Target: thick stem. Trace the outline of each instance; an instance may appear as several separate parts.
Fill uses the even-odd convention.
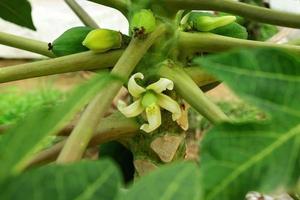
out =
[[[25,79],[56,74],[80,71],[84,70],[97,70],[114,66],[122,54],[124,50],[116,50],[101,54],[97,54],[90,52],[81,53],[48,60],[38,61],[30,63],[17,65],[13,66],[9,66],[1,69],[0,78],[0,83]],[[206,73],[198,67],[189,67],[185,70],[199,86],[204,86],[212,83],[216,81],[216,79],[210,75]],[[0,135],[2,130],[0,126]]]
[[[97,128],[97,132],[93,136],[88,146],[90,147],[105,143],[111,141],[131,137],[136,134],[139,129],[139,125],[134,118],[128,118],[124,117],[121,113],[117,112],[107,117],[102,119],[99,126]],[[47,163],[55,160],[66,142],[66,140],[63,140],[50,148],[43,151],[36,155],[34,159],[30,163],[28,167],[36,165],[41,164]],[[64,133],[65,136],[69,134]]]
[[[178,66],[170,67],[166,66],[162,66],[159,72],[160,76],[168,78],[174,82],[176,91],[193,107],[201,114],[213,123],[215,124],[223,122],[229,120],[222,110],[209,100],[198,86],[189,75],[188,75],[184,69]]]
[[[300,54],[300,46],[289,45],[281,44],[277,44],[269,42],[265,42],[239,39],[228,37],[223,36],[210,33],[193,33],[181,32],[179,38],[179,45],[181,49],[201,52],[216,52],[225,51],[229,49],[238,48],[251,48],[264,47],[275,48],[285,50],[294,53]]]
[[[127,16],[128,12],[128,6],[129,8],[128,2],[130,1],[124,0],[90,0],[90,1],[101,4],[102,5],[103,5],[114,8],[118,10],[126,16]]]
[[[55,56],[52,52],[48,50],[48,45],[47,43],[36,40],[31,39],[18,36],[2,32],[0,32],[0,44],[21,49],[32,52],[36,53],[49,57],[55,57]]]
[[[121,55],[124,50],[115,50],[100,54],[96,54],[92,52],[85,52],[67,56],[46,60],[38,61],[30,63],[23,64],[1,68],[0,75],[0,83],[30,78],[50,75],[64,73],[79,71],[84,70],[90,70],[101,69],[111,67],[115,64]]]
[[[65,0],[65,1],[73,11],[80,19],[84,24],[85,25],[94,28],[99,28],[99,26],[97,24],[89,15],[76,1],[77,0]]]
[[[252,5],[235,1],[229,0],[165,0],[165,2],[171,6],[176,9],[204,10],[209,10],[220,11],[229,13],[241,16],[257,21],[270,24],[288,27],[296,28],[300,28],[300,15],[296,14],[279,11],[274,10]]]
[[[79,122],[71,134],[57,160],[58,163],[72,162],[81,159],[84,152],[93,135],[96,131],[96,129],[104,113],[109,107],[113,99],[121,88],[123,83],[119,82],[114,82],[108,87],[100,92],[95,98],[88,106],[84,112]],[[123,79],[127,80],[135,67],[150,47],[156,40],[157,38],[165,32],[166,28],[164,25],[161,25],[150,35],[144,40],[141,40],[137,38],[133,39],[116,64],[111,73],[118,76]]]

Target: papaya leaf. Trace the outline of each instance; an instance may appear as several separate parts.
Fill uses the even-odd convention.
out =
[[[33,23],[31,15],[31,7],[30,3],[26,0],[1,0],[0,3],[0,17],[6,20],[16,24],[22,26],[29,28],[33,30],[37,30],[36,29]]]
[[[199,174],[197,168],[194,164],[190,163],[177,163],[171,165],[162,167],[153,172],[137,181],[129,190],[123,193],[120,199],[125,200],[141,200],[139,199],[148,200],[183,200],[181,199],[197,200],[201,199],[201,190],[199,178]]]
[[[235,92],[247,101],[257,106],[266,111],[270,114],[271,119],[267,121],[261,122],[241,124],[225,124],[217,126],[206,135],[201,145],[201,164],[202,181],[206,184],[204,188],[206,199],[210,200],[223,199],[243,199],[248,192],[253,190],[263,192],[272,192],[278,189],[286,189],[293,188],[300,176],[300,105],[299,103],[300,95],[298,91],[300,91],[300,60],[296,56],[274,49],[253,49],[251,50],[238,50],[208,57],[195,59],[195,63],[222,80]]]
[[[77,88],[74,92],[69,95],[64,102],[52,107],[43,107],[29,114],[17,123],[9,130],[4,135],[0,141],[0,179],[8,175],[21,172],[26,166],[36,151],[40,148],[40,144],[50,136],[56,134],[71,121],[78,112],[102,89],[108,84],[118,79],[108,74],[101,74]]]
[[[300,177],[300,125],[284,132],[278,132],[273,124],[254,124],[224,124],[216,127],[207,133],[201,145],[201,173],[204,175],[202,181],[205,188],[206,199],[211,200],[216,200],[221,198],[225,200],[234,199],[244,199],[247,192],[251,191],[268,192],[273,192],[277,189],[287,189],[292,188]]]
[[[273,119],[279,122],[281,126],[293,126],[298,124],[300,119],[300,102],[299,104],[300,96],[300,58],[294,55],[275,49],[261,49],[243,50],[241,49],[222,54],[195,59],[195,63],[225,82],[232,90],[247,101],[270,113]],[[280,122],[286,122],[283,124]]]
[[[8,179],[0,184],[1,193],[0,194],[0,199],[12,199],[16,200],[31,199],[36,199],[51,200],[55,199],[66,200],[72,199],[73,200],[85,200],[94,199],[105,200],[109,199],[112,200],[116,198],[121,184],[121,176],[116,166],[111,162],[107,160],[104,160],[99,162],[85,161],[73,164],[63,165],[50,165],[29,171]]]

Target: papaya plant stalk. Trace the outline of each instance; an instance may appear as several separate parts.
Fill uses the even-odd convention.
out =
[[[104,53],[95,53],[90,51],[61,57],[45,60],[22,64],[6,67],[1,69],[0,78],[0,83],[19,80],[23,79],[43,76],[63,73],[79,71],[86,70],[90,70],[101,69],[111,67],[115,64],[123,52],[123,50],[115,50]]]
[[[177,66],[167,67],[169,66],[162,66],[158,74],[173,81],[174,82],[176,91],[193,107],[200,113],[214,124],[220,123],[225,121],[229,121],[228,117],[224,114],[222,110],[209,100],[194,81],[192,79],[181,67]]]
[[[215,34],[209,33],[190,33],[180,32],[179,44],[182,48],[187,49],[194,51],[200,51],[198,50],[209,52],[217,52],[224,51],[235,48],[253,48],[264,47],[275,48],[288,51],[294,53],[300,54],[300,46],[283,44],[279,44],[268,42],[254,41],[227,37]]]
[[[300,28],[300,15],[296,14],[279,11],[265,8],[235,1],[229,0],[171,0],[164,0],[165,3],[170,6],[174,9],[179,9],[202,10],[207,10],[220,11],[237,15],[257,21],[271,24],[276,25],[295,28]]]
[[[30,78],[38,77],[57,74],[72,72],[81,71],[88,71],[103,70],[110,67],[114,66],[117,61],[120,57],[124,50],[115,50],[105,53],[97,54],[90,52],[86,52],[52,59],[39,61],[23,64],[11,66],[6,67],[1,69],[0,78],[0,83],[2,83]],[[199,86],[204,86],[218,81],[213,77],[209,75],[198,67],[190,67],[185,69],[185,70],[197,84]],[[2,133],[0,128],[0,134]]]
[[[122,13],[126,16],[128,11],[130,1],[124,0],[89,0],[93,2],[100,3],[102,5],[103,5],[114,8],[116,9]]]
[[[94,21],[86,11],[78,4],[76,0],[65,0],[65,1],[73,11],[79,18],[84,24],[85,25],[94,28],[99,28],[98,24]]]
[[[56,56],[52,53],[52,52],[48,50],[48,45],[47,43],[36,40],[10,34],[2,32],[0,32],[0,44],[21,49],[32,52],[52,58]]]
[[[97,132],[93,136],[91,140],[88,145],[90,147],[114,140],[119,140],[125,138],[130,137],[136,134],[139,129],[139,125],[136,120],[132,118],[128,118],[124,117],[121,113],[117,112],[113,114],[100,120],[100,124],[97,128]],[[27,167],[31,167],[43,163],[47,163],[55,160],[59,154],[66,142],[66,139],[37,154],[31,161]],[[66,134],[66,131],[63,135],[67,136],[71,133]]]
[[[122,82],[114,82],[108,87],[100,92],[95,98],[88,106],[81,117],[77,125],[71,134],[57,160],[58,163],[72,162],[80,159],[85,151],[87,146],[96,130],[99,123],[105,111],[109,108],[112,101],[122,87]],[[144,41],[138,38],[133,38],[129,45],[120,58],[113,69],[111,73],[125,80],[127,80],[137,64],[142,58],[147,51],[160,35],[162,35],[166,30],[165,25],[159,25],[153,33],[148,36]]]

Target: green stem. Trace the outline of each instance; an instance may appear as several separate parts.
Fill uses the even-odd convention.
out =
[[[81,159],[84,152],[93,135],[96,131],[98,125],[105,112],[110,106],[113,99],[117,94],[122,87],[122,83],[119,82],[115,82],[108,87],[100,92],[91,103],[87,107],[74,130],[73,130],[57,160],[58,163],[72,162]],[[132,40],[127,48],[116,64],[111,73],[125,80],[127,80],[137,64],[142,58],[147,51],[160,35],[161,35],[165,32],[166,28],[164,25],[161,25],[150,35],[144,40],[141,40],[137,38],[132,39]]]
[[[134,118],[128,118],[124,117],[121,113],[117,112],[107,117],[102,119],[99,124],[102,124],[97,127],[97,132],[93,136],[88,146],[90,147],[105,143],[111,141],[125,138],[130,137],[136,134],[139,129],[139,125]],[[59,143],[55,145],[50,148],[39,153],[30,163],[28,167],[34,166],[36,165],[48,163],[55,160],[66,142],[66,140],[64,140]],[[66,135],[66,133],[63,134]]]
[[[257,21],[270,24],[283,26],[288,27],[296,28],[300,28],[300,15],[298,14],[289,13],[265,8],[248,4],[234,1],[230,0],[165,0],[166,4],[167,3],[175,9],[179,9],[202,10],[209,10],[220,11],[229,13],[241,16]]]
[[[106,68],[111,67],[115,64],[121,55],[124,50],[115,50],[100,54],[96,54],[92,52],[85,52],[67,56],[46,60],[38,61],[30,63],[23,64],[1,68],[0,75],[0,83],[36,77],[56,74],[63,73],[79,71],[84,70],[90,70]]]
[[[114,8],[118,10],[126,16],[127,16],[128,12],[128,6],[129,8],[128,2],[130,1],[124,0],[90,0],[90,1],[103,5]]]
[[[216,52],[223,51],[234,48],[251,48],[264,47],[275,48],[288,51],[294,53],[300,54],[300,46],[289,45],[281,44],[277,44],[269,42],[265,42],[239,39],[228,37],[223,36],[210,33],[193,33],[181,32],[179,38],[179,44],[181,49],[188,50],[207,52]]]
[[[174,82],[176,91],[194,108],[201,114],[213,123],[215,124],[230,120],[223,112],[222,110],[209,100],[198,86],[186,72],[184,69],[178,66],[169,67],[165,66],[162,66],[159,72],[160,76],[168,78]]]
[[[122,54],[124,50],[116,50],[100,54],[96,54],[91,52],[87,52],[46,60],[23,64],[5,67],[6,68],[1,68],[0,77],[0,83],[2,83],[30,78],[57,74],[73,72],[80,71],[97,70],[106,68],[114,66]],[[204,86],[208,84],[214,83],[216,79],[210,75],[206,73],[198,67],[189,67],[185,69],[187,72],[197,84],[199,86]],[[1,127],[0,129],[0,135],[1,133]]]
[[[76,1],[77,0],[65,0],[65,1],[68,5],[73,11],[80,19],[85,25],[94,28],[99,28],[99,26],[97,24],[89,15]]]
[[[0,32],[0,44],[17,48],[36,53],[49,57],[55,57],[55,56],[52,52],[48,50],[48,45],[47,43],[31,39],[18,36],[2,32]]]

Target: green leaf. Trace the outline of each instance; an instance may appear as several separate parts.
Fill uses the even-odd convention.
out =
[[[121,199],[126,200],[141,200],[139,199],[148,200],[181,200],[185,199],[192,200],[199,200],[201,196],[201,189],[199,179],[199,174],[197,168],[194,164],[190,163],[179,163],[168,166],[162,167],[153,172],[137,181],[128,191],[124,193]]]
[[[201,173],[204,175],[202,180],[204,187],[207,200],[216,200],[221,198],[223,200],[244,199],[247,192],[252,191],[269,192],[273,192],[278,189],[293,187],[300,176],[300,125],[284,133],[278,132],[273,124],[268,125],[258,124],[252,124],[226,124],[215,127],[212,131],[208,132],[201,145]]]
[[[11,129],[4,135],[0,141],[0,178],[10,175],[12,173],[18,173],[25,168],[35,152],[39,149],[41,143],[51,135],[55,135],[60,130],[67,125],[82,108],[104,87],[111,82],[116,80],[116,78],[108,74],[102,74],[84,84],[77,89],[62,103],[53,107],[44,107],[29,114],[28,116],[21,120]]]
[[[289,127],[298,124],[300,119],[300,105],[299,101],[300,97],[300,58],[276,49],[253,49],[251,50],[237,50],[226,53],[195,59],[195,63],[222,80],[236,93],[243,98],[264,110],[269,111],[275,121],[276,119],[279,123],[285,121],[285,125]]]
[[[31,15],[31,7],[30,3],[26,0],[1,0],[0,3],[0,17],[4,19],[5,20],[15,23],[15,24],[29,28],[33,30],[37,30],[36,29],[33,23]]]
[[[52,200],[56,199],[65,200],[87,200],[91,199],[108,200],[113,200],[117,196],[121,182],[121,177],[119,172],[113,163],[107,160],[98,162],[82,161],[83,162],[67,165],[51,165],[42,167],[38,169],[32,170],[11,178],[0,184],[0,199],[11,199],[16,200],[31,199],[31,200],[35,199]]]
[[[210,200],[225,199],[243,199],[248,191],[254,190],[262,192],[267,192],[274,191],[279,188],[293,188],[300,177],[300,106],[299,102],[300,96],[300,60],[296,56],[274,49],[253,49],[251,50],[237,50],[230,52],[196,59],[195,62],[205,69],[225,82],[235,92],[246,100],[266,111],[271,115],[271,120],[258,123],[236,124],[224,124],[216,127],[206,135],[201,146],[201,171],[203,175],[202,181],[205,183],[205,191],[206,199]]]

